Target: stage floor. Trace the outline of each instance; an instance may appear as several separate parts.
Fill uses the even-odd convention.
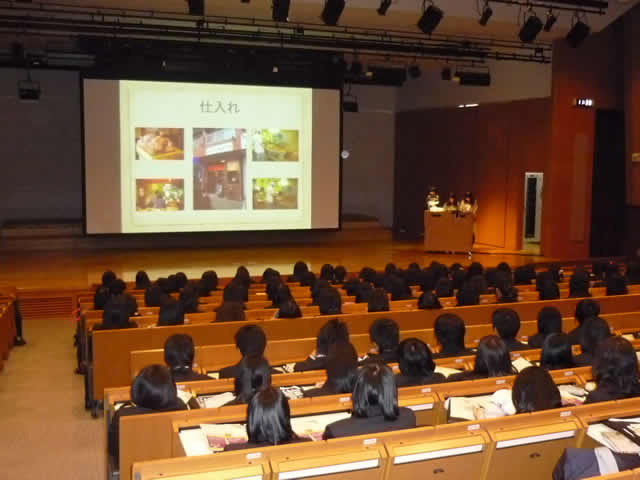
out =
[[[449,265],[455,262],[467,265],[472,261],[465,255],[430,254],[422,251],[422,242],[408,242],[394,241],[389,230],[373,228],[344,229],[324,245],[291,245],[256,247],[191,249],[187,248],[167,249],[85,250],[67,250],[28,252],[0,252],[0,285],[12,285],[26,289],[41,289],[86,288],[89,284],[98,282],[104,270],[110,269],[125,280],[133,280],[138,269],[145,269],[152,279],[181,271],[185,272],[189,277],[199,277],[204,270],[213,269],[222,277],[233,275],[238,266],[245,265],[253,275],[260,275],[266,267],[272,267],[284,274],[291,273],[294,263],[299,260],[307,262],[312,270],[318,272],[323,263],[342,264],[350,271],[357,271],[365,265],[381,270],[387,262],[394,262],[397,266],[405,268],[410,263],[415,261],[424,266],[435,260]],[[515,266],[532,262],[541,262],[557,260],[537,255],[521,254],[516,252],[502,253],[496,250],[484,250],[480,245],[472,259],[488,266],[494,266],[503,261]]]

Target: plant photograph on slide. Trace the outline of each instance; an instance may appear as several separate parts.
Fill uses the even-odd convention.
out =
[[[252,143],[253,161],[294,162],[299,162],[299,130],[265,129],[256,129],[252,136]]]
[[[135,144],[136,160],[184,160],[184,129],[180,128],[157,128],[135,128]]]
[[[253,180],[253,210],[260,210],[298,209],[298,178],[257,178]]]
[[[193,148],[194,210],[223,210],[242,209],[246,208],[244,184],[247,150],[247,130],[239,128],[193,128]]]
[[[184,211],[184,179],[136,179],[136,211]]]

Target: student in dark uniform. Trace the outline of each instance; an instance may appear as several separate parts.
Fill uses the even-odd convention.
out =
[[[622,337],[611,337],[602,342],[595,357],[592,370],[597,387],[587,397],[584,403],[591,403],[635,397],[640,396],[640,383],[638,377],[638,359],[631,343]]]
[[[585,321],[580,341],[581,353],[573,358],[577,367],[588,366],[592,366],[594,357],[597,350],[602,342],[611,336],[610,328],[606,321],[599,317],[595,317]]]
[[[184,310],[181,304],[177,301],[173,299],[168,299],[160,308],[157,326],[163,326],[184,325]]]
[[[337,315],[342,313],[341,310],[342,302],[341,297],[339,293],[336,289],[332,287],[328,287],[327,289],[323,289],[320,293],[318,300],[319,311],[321,315]]]
[[[135,288],[139,290],[143,290],[150,286],[151,282],[148,275],[145,270],[141,270],[136,273],[135,282]]]
[[[352,392],[358,368],[358,358],[357,353],[353,345],[347,342],[339,342],[330,346],[327,358],[326,371],[327,379],[322,387],[311,389],[303,392],[305,397],[315,397],[325,395],[331,395]]]
[[[271,367],[266,359],[262,356],[246,356],[240,361],[238,372],[234,380],[234,391],[235,399],[225,404],[230,405],[247,404],[253,395],[257,392],[271,386]]]
[[[134,322],[129,321],[130,308],[124,298],[117,299],[112,299],[107,303],[103,312],[103,318],[101,324],[94,325],[93,330],[106,330],[113,329],[136,328],[137,324]]]
[[[369,329],[370,340],[375,344],[374,350],[370,352],[363,361],[363,363],[379,362],[386,363],[398,362],[399,329],[396,322],[387,318],[377,318],[371,325]]]
[[[483,378],[506,376],[513,375],[515,371],[512,366],[509,351],[504,342],[498,337],[494,335],[482,337],[479,343],[474,364],[474,368],[472,371],[456,373],[448,377],[448,381],[454,381],[473,380]]]
[[[600,307],[597,301],[589,299],[584,299],[577,303],[575,311],[575,320],[579,323],[577,327],[568,333],[572,344],[580,344],[580,341],[583,329],[584,322],[588,319],[597,317],[600,313]]]
[[[329,424],[326,428],[322,438],[326,439],[404,429],[416,427],[416,418],[413,411],[405,407],[398,407],[397,390],[394,374],[388,366],[378,363],[374,363],[360,367],[352,395],[353,408],[351,417]]]
[[[265,350],[267,341],[264,331],[260,326],[254,325],[245,325],[237,330],[234,338],[236,346],[243,358],[249,356],[262,356]],[[219,370],[219,378],[234,378],[238,375],[241,361],[236,364]]]
[[[538,333],[528,338],[528,344],[529,348],[541,348],[547,336],[548,336],[554,333],[562,333],[562,316],[557,308],[548,306],[542,308],[539,312],[537,318],[537,323]]]
[[[197,373],[192,370],[195,352],[193,341],[189,335],[181,334],[176,334],[169,337],[164,344],[164,359],[171,372],[173,377],[176,382],[182,382],[200,380],[210,380],[209,376]]]
[[[396,376],[396,383],[398,387],[440,383],[445,381],[444,375],[435,372],[435,366],[430,349],[423,341],[415,338],[410,338],[402,341],[398,348],[400,374]]]
[[[381,288],[375,288],[371,293],[368,299],[368,312],[382,312],[389,311],[390,309],[388,296],[385,290]]]
[[[465,348],[464,340],[466,328],[461,318],[454,314],[447,313],[437,317],[434,324],[434,333],[440,347],[439,353],[434,354],[434,358],[451,357],[474,354],[473,350]]]
[[[540,366],[548,370],[561,369],[567,369],[575,367],[575,362],[573,358],[571,342],[567,334],[561,333],[554,333],[547,336],[543,342],[540,360]]]
[[[531,347],[516,340],[517,333],[519,332],[520,326],[520,319],[518,314],[514,310],[507,308],[499,308],[494,311],[492,315],[492,323],[494,328],[509,350],[510,351],[524,350]]]
[[[514,381],[512,392],[512,400],[517,413],[527,413],[556,408],[560,408],[562,404],[559,390],[548,371],[543,368],[535,366],[531,366],[524,369],[519,373]]]
[[[145,306],[150,307],[159,307],[169,299],[169,297],[165,291],[161,287],[157,285],[153,285],[145,288],[144,298]]]
[[[294,371],[322,370],[326,368],[328,351],[330,346],[338,342],[349,342],[349,335],[347,327],[345,323],[341,322],[337,319],[332,319],[322,326],[317,336],[316,343],[316,348],[307,359],[294,365]]]

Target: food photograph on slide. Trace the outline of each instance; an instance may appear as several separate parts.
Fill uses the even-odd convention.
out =
[[[239,128],[193,128],[193,148],[194,210],[229,210],[246,208],[246,197],[244,189],[244,179],[246,174],[247,140],[247,130]]]
[[[136,179],[136,211],[140,212],[151,211],[155,212],[162,211],[184,211],[184,179]]]
[[[260,210],[298,209],[298,178],[257,178],[253,180],[253,210]]]
[[[184,129],[180,128],[135,128],[135,144],[136,160],[184,160]]]
[[[299,162],[299,130],[270,129],[257,129],[253,131],[252,140],[253,161],[292,162]]]

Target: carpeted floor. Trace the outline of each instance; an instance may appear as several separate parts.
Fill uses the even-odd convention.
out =
[[[73,373],[75,366],[75,351],[73,347],[74,322],[68,319],[30,320],[24,322],[24,334],[28,344],[23,347],[14,348],[0,375],[0,455],[0,479],[41,480],[52,478],[87,480],[104,479],[106,475],[105,430],[103,418],[94,419],[84,410],[83,389],[83,377]]]

